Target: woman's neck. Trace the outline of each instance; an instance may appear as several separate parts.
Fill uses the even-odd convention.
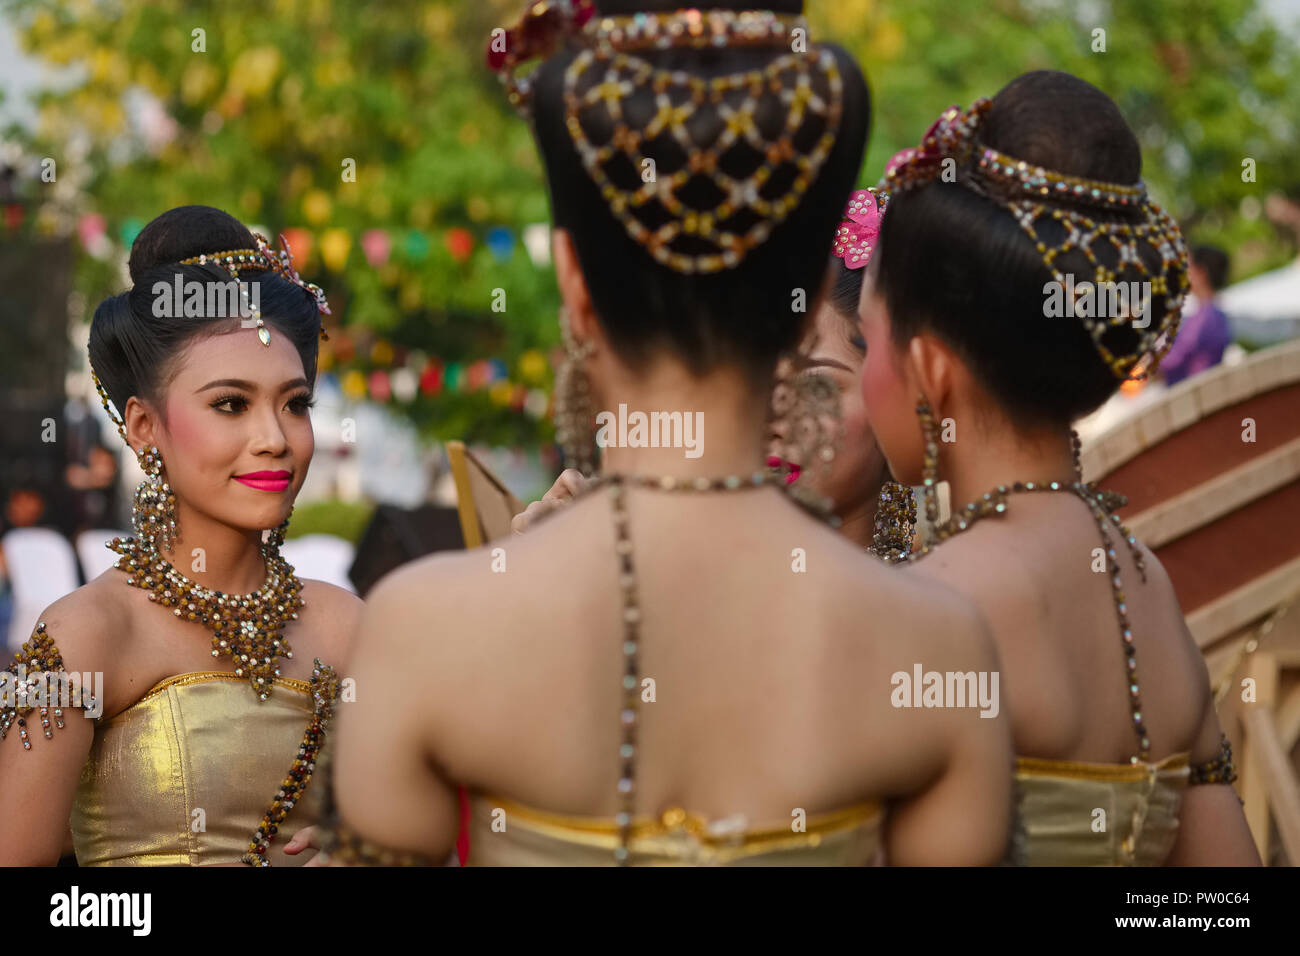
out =
[[[621,376],[617,384],[604,388],[594,402],[597,419],[597,441],[602,457],[602,472],[687,478],[733,475],[747,476],[764,468],[764,438],[768,407],[766,391],[745,380],[738,371],[719,370],[702,379],[693,378],[680,364],[663,361],[636,379]]]
[[[261,552],[261,533],[235,528],[198,513],[179,500],[176,507],[180,535],[171,551],[160,551],[165,559],[190,580],[206,588],[228,594],[247,594],[258,590],[265,582],[267,571]]]
[[[949,482],[951,507],[955,511],[1001,485],[1010,486],[1017,482],[1059,482],[1067,486],[1076,480],[1070,433],[1064,429],[1038,429],[1031,431],[1017,429],[1002,417],[967,415],[958,420],[956,440],[949,442],[939,441],[939,479]],[[983,428],[973,424],[982,419]]]
[[[839,530],[840,534],[864,550],[871,546],[874,540],[874,525],[878,502],[874,500],[866,501],[839,514],[840,522]]]

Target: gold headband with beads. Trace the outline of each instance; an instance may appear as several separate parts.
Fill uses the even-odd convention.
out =
[[[984,97],[966,111],[950,106],[931,127],[919,146],[897,153],[888,164],[878,187],[897,194],[929,184],[950,168],[958,183],[1006,208],[1029,238],[1062,290],[1075,287],[1055,264],[1058,257],[1078,249],[1093,267],[1095,283],[1113,283],[1127,268],[1149,280],[1152,294],[1164,296],[1165,320],[1159,327],[1139,328],[1125,310],[1115,316],[1079,316],[1101,358],[1119,379],[1146,379],[1172,345],[1179,325],[1183,300],[1188,288],[1188,254],[1179,226],[1149,197],[1144,183],[1115,184],[1064,174],[1020,160],[981,144],[977,132],[993,101]],[[1111,350],[1103,340],[1108,331],[1129,324],[1138,335],[1135,350],[1120,354]],[[1150,269],[1139,254],[1142,243],[1161,257],[1159,269]],[[1111,249],[1116,256],[1113,268],[1100,261],[1093,246]],[[1043,226],[1058,228],[1063,238],[1051,244],[1043,234]],[[1132,221],[1114,221],[1117,213]]]
[[[808,38],[805,18],[761,10],[696,10],[600,17],[586,0],[541,0],[531,6],[520,26],[506,34],[506,48],[489,61],[501,72],[513,103],[527,116],[531,103],[531,82],[514,77],[515,67],[526,59],[549,56],[567,37],[584,47],[566,69],[563,93],[567,128],[583,166],[626,233],[665,266],[680,274],[711,274],[734,268],[798,207],[832,152],[842,117],[843,80],[835,56],[828,50],[798,48]],[[765,66],[705,80],[681,69],[659,69],[635,53],[678,48],[711,49],[740,47],[789,51]],[[765,104],[785,109],[785,120],[774,130],[759,119]],[[713,127],[712,142],[701,145],[692,129]],[[609,125],[613,132],[595,141],[592,130]],[[686,190],[695,190],[696,202],[683,199]],[[813,142],[803,150],[795,144],[802,138]]]
[[[179,265],[200,265],[213,264],[226,269],[239,286],[241,296],[249,307],[252,317],[256,319],[257,336],[263,345],[269,346],[269,333],[261,316],[260,308],[250,302],[246,287],[239,277],[240,270],[270,271],[305,290],[315,298],[318,309],[323,314],[331,314],[323,289],[314,284],[304,282],[294,268],[290,248],[283,234],[279,236],[281,247],[279,251],[272,249],[265,236],[254,231],[253,235],[257,248],[228,250],[191,257],[181,260]],[[329,340],[322,321],[320,339]]]

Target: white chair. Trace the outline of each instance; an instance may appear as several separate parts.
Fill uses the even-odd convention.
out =
[[[299,578],[318,580],[341,587],[353,593],[357,592],[347,574],[355,558],[355,547],[349,542],[336,536],[327,534],[310,534],[287,540],[281,548],[281,554],[294,569]]]
[[[82,532],[76,538],[76,551],[85,582],[93,580],[112,566],[118,555],[107,548],[106,543],[115,537],[125,537],[129,533],[110,529],[95,529]]]
[[[75,552],[72,545],[59,532],[43,528],[18,528],[8,531],[0,540],[8,570],[13,602],[13,615],[10,622],[8,645],[14,651],[31,636],[41,614],[48,605],[77,589],[79,585]]]

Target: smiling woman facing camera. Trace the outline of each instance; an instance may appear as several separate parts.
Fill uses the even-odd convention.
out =
[[[113,568],[48,608],[6,675],[19,692],[0,714],[0,780],[0,863],[54,864],[70,824],[79,865],[260,865],[301,862],[272,843],[281,827],[307,828],[316,821],[318,799],[308,784],[329,718],[336,678],[326,662],[340,660],[361,604],[352,594],[322,582],[298,580],[278,551],[314,451],[310,413],[325,296],[299,279],[286,251],[277,252],[223,211],[191,205],[166,212],[144,228],[130,251],[131,289],[100,304],[90,331],[90,363],[105,407],[146,472],[133,508],[134,536],[109,543],[120,556]],[[297,856],[310,842],[310,830],[285,848]]]
[[[446,861],[457,833],[456,785],[471,793],[470,865],[866,864],[886,854],[893,863],[995,864],[1009,843],[1011,754],[997,706],[912,709],[895,684],[918,669],[996,678],[997,664],[981,623],[964,600],[918,587],[863,552],[791,500],[780,477],[766,471],[767,412],[778,358],[798,347],[810,314],[792,306],[800,291],[821,289],[836,227],[862,156],[868,117],[866,86],[853,60],[835,48],[809,45],[799,2],[774,3],[775,11],[679,10],[656,2],[537,3],[501,49],[517,104],[531,108],[553,202],[556,275],[568,317],[569,366],[557,391],[567,440],[591,442],[600,410],[694,414],[704,423],[699,448],[612,442],[604,449],[601,472],[576,501],[501,547],[421,559],[382,581],[369,602],[348,674],[386,690],[351,703],[339,726],[335,785],[340,822],[333,856],[344,861]],[[513,86],[514,59],[545,59],[532,86]]]

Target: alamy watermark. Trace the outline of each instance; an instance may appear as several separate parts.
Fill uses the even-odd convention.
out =
[[[995,718],[1000,711],[999,696],[999,671],[955,672],[924,671],[921,663],[915,663],[911,674],[904,671],[895,672],[891,677],[891,705],[896,708],[979,708],[981,718]]]
[[[686,458],[695,459],[703,455],[703,412],[675,412],[657,411],[648,413],[639,411],[629,412],[627,404],[620,404],[617,411],[600,411],[596,417],[597,429],[595,440],[597,447],[658,448],[684,448]]]
[[[79,708],[90,718],[100,718],[103,707],[103,672],[50,672],[40,671],[29,674],[25,664],[19,663],[13,671],[0,671],[0,711],[15,709],[22,711],[31,708]]]
[[[1130,318],[1134,328],[1145,329],[1151,324],[1151,285],[1149,281],[1094,282],[1086,281],[1076,282],[1072,274],[1066,273],[1065,282],[1051,281],[1044,285],[1044,316],[1049,317],[1109,318]]]
[[[161,318],[239,318],[250,321],[260,314],[260,282],[236,280],[218,281],[185,280],[178,272],[171,283],[161,280],[154,283],[152,290],[154,299],[152,308],[153,316]],[[246,326],[254,323],[246,321]]]

